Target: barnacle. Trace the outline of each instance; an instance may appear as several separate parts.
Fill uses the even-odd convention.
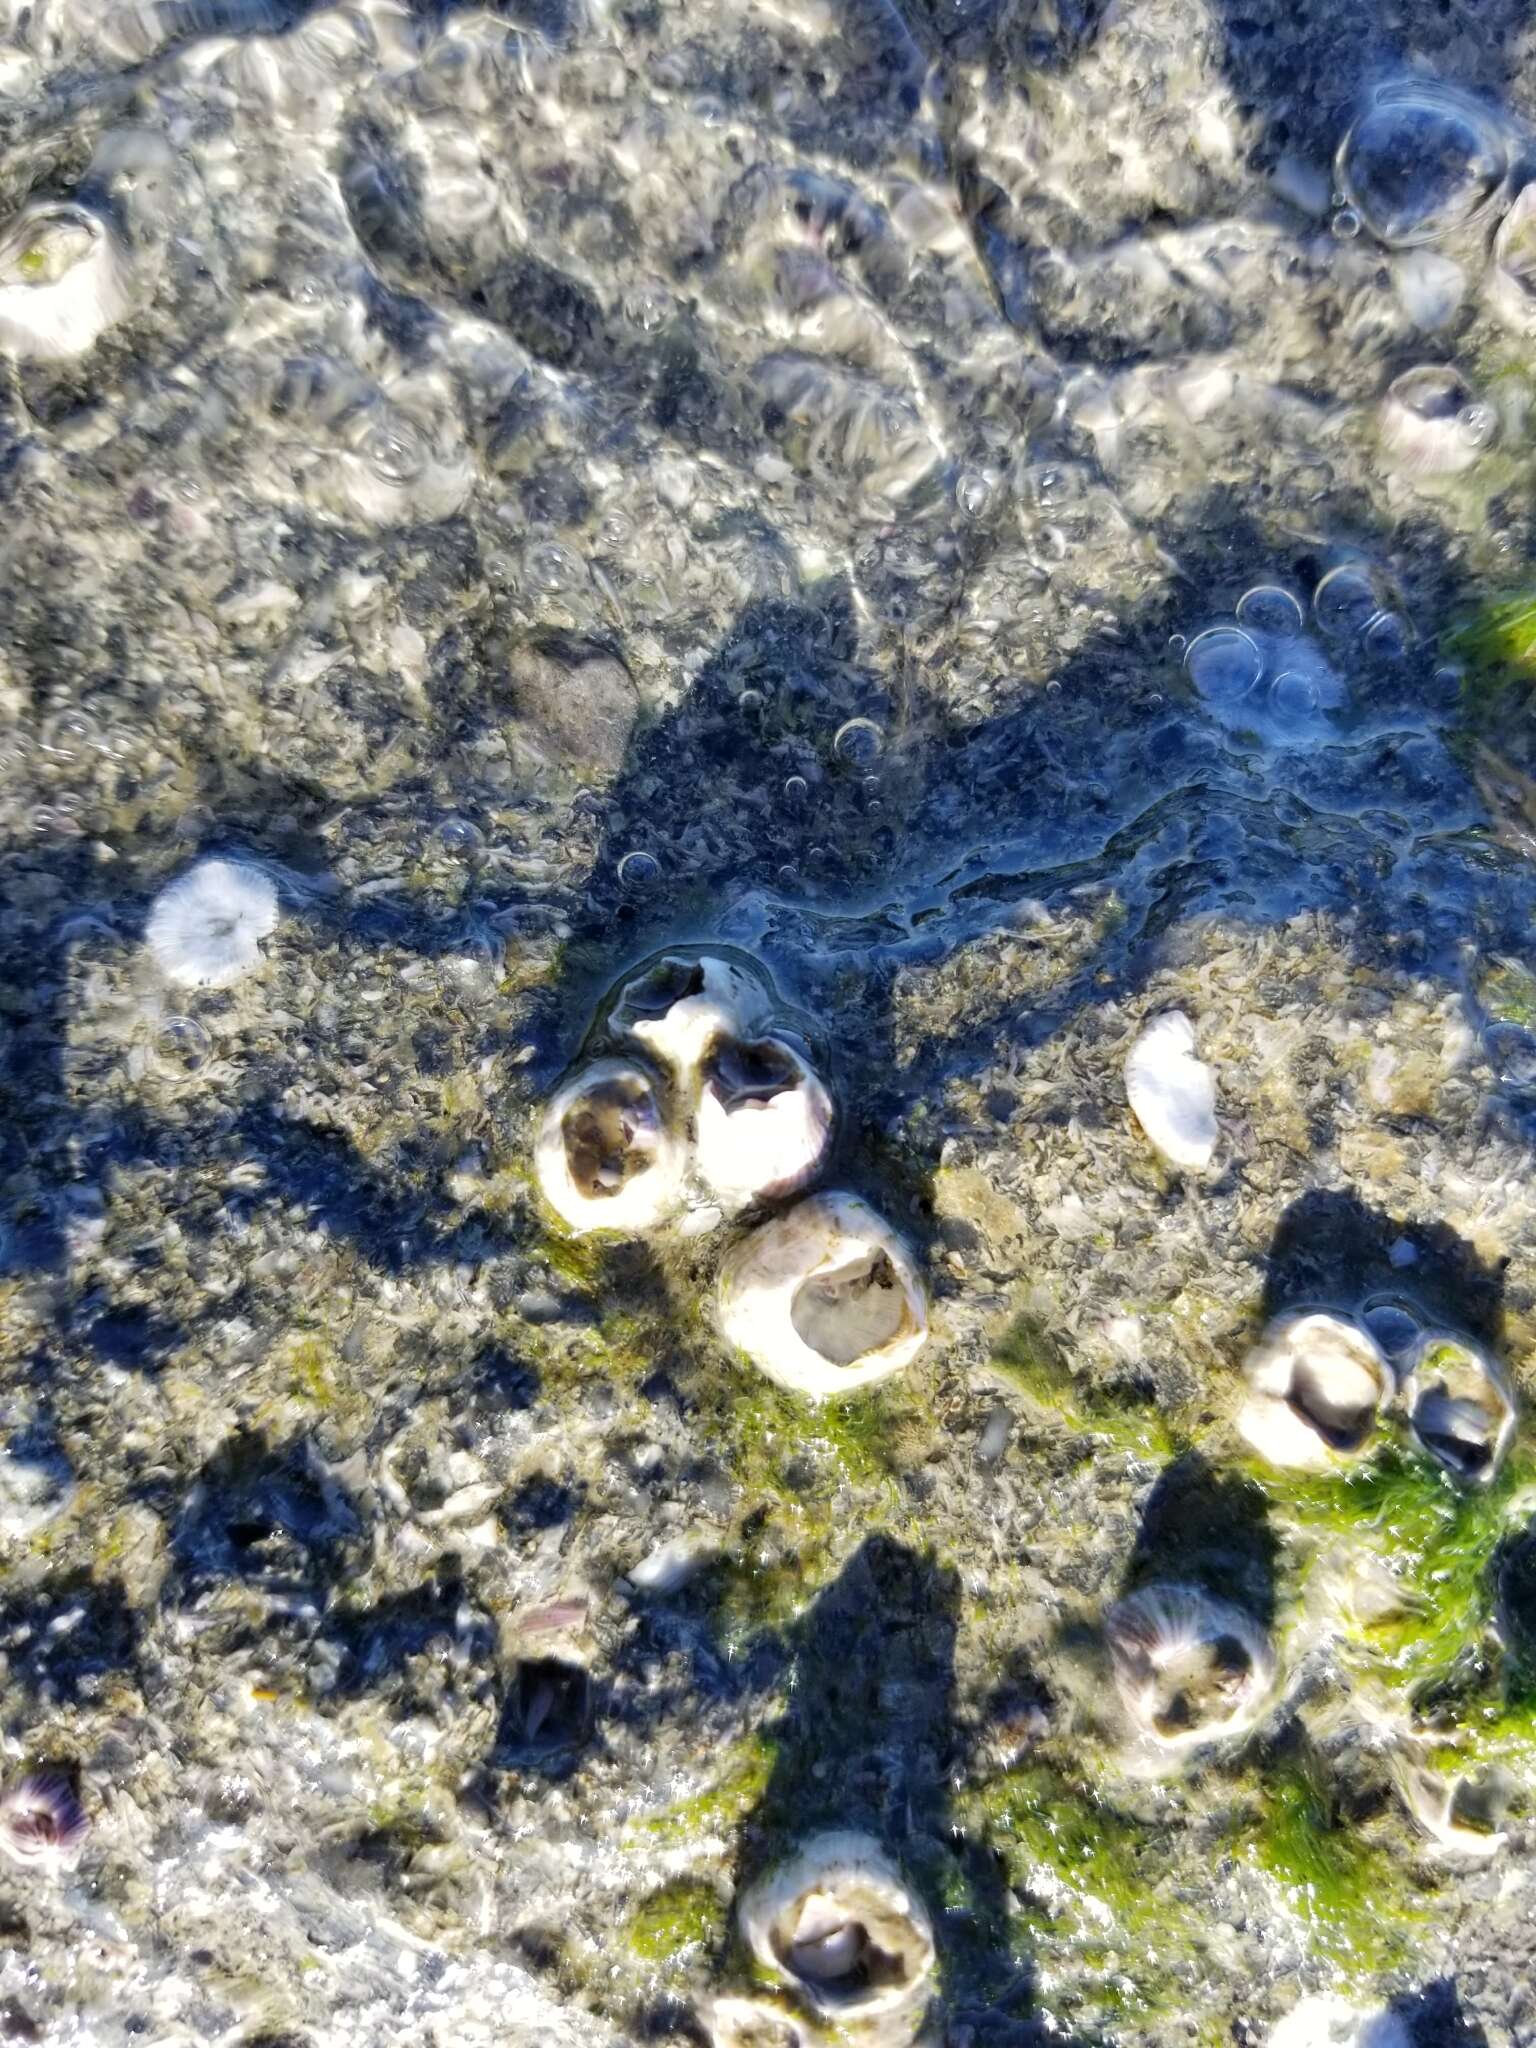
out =
[[[788,1862],[762,1877],[745,1892],[738,1907],[741,1932],[756,1962],[773,1980],[796,1990],[816,2011],[844,2025],[891,2017],[918,2005],[927,1992],[936,1961],[932,1927],[922,1902],[913,1895],[897,1867],[874,1838],[852,1831],[832,1831],[810,1838]]]
[[[1366,1449],[1380,1409],[1396,1391],[1392,1370],[1375,1339],[1355,1319],[1331,1312],[1303,1311],[1277,1318],[1243,1366],[1248,1392],[1236,1423],[1240,1433],[1271,1465],[1314,1471],[1328,1470]]]
[[[819,1400],[851,1393],[902,1370],[919,1352],[927,1336],[927,1304],[922,1284],[906,1246],[864,1201],[848,1193],[824,1193],[801,1202],[744,1237],[723,1262],[719,1283],[720,1317],[725,1336],[770,1378],[790,1390]]]
[[[1105,1634],[1120,1695],[1138,1731],[1168,1748],[1186,1748],[1246,1730],[1259,1717],[1277,1676],[1274,1653],[1266,1633],[1247,1612],[1193,1587],[1169,1582],[1144,1588],[1116,1602],[1105,1618]]]
[[[71,1773],[52,1767],[31,1768],[0,1791],[0,1848],[18,1865],[70,1870],[77,1865],[91,1826]]]
[[[1489,1355],[1467,1341],[1443,1332],[1427,1332],[1408,1355],[1404,1391],[1411,1428],[1418,1442],[1458,1480],[1485,1486],[1497,1475],[1514,1433],[1517,1418],[1514,1400],[1500,1368]]]
[[[211,858],[200,861],[161,891],[151,906],[145,929],[146,942],[157,964],[170,980],[181,984],[217,988],[230,985],[261,963],[260,941],[270,934],[278,920],[278,896],[270,877],[251,863]]]
[[[833,1112],[830,1094],[805,1059],[782,1038],[769,1036],[754,1041],[722,1036],[706,1056],[696,1118],[696,1155],[700,1175],[712,1192],[733,1208],[754,1199],[775,1199],[797,1191],[812,1179],[825,1158],[832,1132]]]
[[[126,312],[129,301],[129,264],[104,217],[77,202],[39,201],[24,207],[0,245],[0,347],[17,356],[47,361],[67,360],[85,353]]]
[[[567,1225],[578,1231],[608,1230],[635,1235],[668,1219],[682,1204],[684,1155],[672,1128],[667,1098],[659,1078],[639,1062],[606,1057],[580,1070],[557,1090],[546,1111],[535,1147],[535,1169],[544,1197]]]
[[[1396,467],[1413,477],[1459,474],[1478,460],[1496,429],[1496,415],[1479,402],[1465,378],[1448,365],[1423,365],[1405,372],[1390,384],[1380,406],[1381,443]]]

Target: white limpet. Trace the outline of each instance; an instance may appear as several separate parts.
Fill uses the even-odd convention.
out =
[[[556,1092],[547,1109],[535,1147],[535,1169],[544,1198],[570,1227],[580,1232],[608,1230],[634,1235],[657,1226],[682,1207],[684,1158],[670,1123],[659,1082],[649,1070],[633,1060],[600,1059],[576,1073]]]
[[[107,222],[96,212],[73,202],[33,201],[22,210],[0,244],[0,348],[18,357],[54,362],[68,360],[85,353],[129,308],[130,265]]]
[[[695,957],[665,955],[624,986],[612,1015],[614,1030],[637,1039],[681,1074],[693,1071],[719,1038],[753,1037],[767,1023],[772,1002],[767,987],[741,963],[708,954]]]
[[[1126,1060],[1125,1077],[1130,1107],[1155,1149],[1173,1165],[1198,1172],[1209,1165],[1219,1137],[1215,1111],[1215,1079],[1211,1068],[1194,1056],[1195,1030],[1187,1017],[1174,1010],[1152,1020],[1134,1042]]]
[[[897,1866],[873,1838],[853,1831],[832,1831],[810,1838],[790,1860],[754,1883],[742,1896],[738,1910],[740,1929],[757,1963],[777,1981],[793,1988],[818,2012],[847,2026],[892,2016],[917,2005],[925,1996],[934,1970],[935,1952],[931,1923],[922,1902],[913,1896]]]
[[[218,988],[230,985],[261,964],[260,942],[274,930],[280,914],[276,887],[262,869],[245,862],[210,857],[197,863],[159,893],[151,906],[145,928],[146,945],[167,978],[182,985]]]
[[[1450,1778],[1428,1769],[1408,1757],[1394,1758],[1394,1776],[1405,1806],[1420,1829],[1447,1856],[1465,1860],[1484,1860],[1498,1853],[1509,1839],[1501,1824],[1516,1785],[1512,1776],[1501,1768]]]
[[[1165,1748],[1185,1749],[1250,1729],[1266,1705],[1277,1675],[1274,1653],[1266,1632],[1242,1609],[1184,1584],[1145,1587],[1115,1603],[1105,1618],[1105,1634],[1120,1695],[1137,1730]]]
[[[1302,1311],[1276,1318],[1243,1366],[1249,1393],[1236,1421],[1240,1435],[1273,1466],[1322,1472],[1358,1455],[1367,1447],[1380,1409],[1395,1393],[1395,1379],[1388,1361],[1371,1334],[1351,1318],[1327,1312]]]
[[[738,1208],[750,1201],[779,1199],[804,1187],[821,1167],[829,1147],[833,1121],[832,1099],[822,1081],[793,1047],[776,1037],[745,1041],[731,1037],[720,1039],[707,1057],[696,1117],[696,1160],[703,1182],[727,1207]]]
[[[1499,1471],[1517,1425],[1515,1402],[1501,1370],[1489,1355],[1471,1343],[1445,1332],[1428,1331],[1407,1355],[1404,1391],[1411,1428],[1420,1445],[1459,1481],[1478,1485],[1489,1484]]]
[[[708,2021],[712,2048],[809,2048],[810,2037],[800,2020],[786,2008],[763,1998],[729,1998],[715,1999],[709,2010]]]
[[[1477,405],[1473,391],[1459,372],[1447,365],[1426,365],[1409,370],[1393,381],[1381,402],[1380,421],[1381,442],[1396,466],[1412,477],[1459,474],[1478,460],[1496,423],[1495,416]]]
[[[906,1246],[864,1201],[848,1193],[824,1193],[801,1202],[747,1235],[723,1260],[719,1283],[720,1317],[725,1336],[775,1383],[816,1400],[839,1397],[894,1375],[910,1363],[927,1339],[927,1308],[923,1286]]]
[[[1491,308],[1503,323],[1521,334],[1536,330],[1536,184],[1527,184],[1515,198],[1495,237],[1486,290]]]

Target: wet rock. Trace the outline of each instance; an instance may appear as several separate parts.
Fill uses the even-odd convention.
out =
[[[621,661],[594,642],[554,637],[516,649],[509,658],[508,673],[515,719],[509,735],[518,750],[547,766],[560,768],[586,782],[609,784],[623,767],[639,707],[635,686]]]

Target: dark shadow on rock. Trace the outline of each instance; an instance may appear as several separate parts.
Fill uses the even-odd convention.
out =
[[[953,1821],[948,1784],[962,1747],[955,1720],[954,1657],[960,1590],[956,1572],[885,1534],[870,1537],[785,1634],[790,1704],[768,1731],[774,1745],[774,1766],[765,1792],[744,1826],[739,1884],[746,1884],[822,1829],[854,1829],[872,1834],[907,1871],[932,1915],[951,2017],[974,2027],[978,2043],[1032,2040],[1032,1971],[1026,1956],[1014,1952],[1003,1872],[987,1853],[964,1839]]]
[[[1454,1977],[1444,1977],[1417,1991],[1405,1994],[1393,2001],[1390,2010],[1406,2024],[1414,2048],[1488,2048],[1489,2037],[1481,2024],[1465,2009]]]
[[[1262,1488],[1240,1474],[1215,1470],[1198,1451],[1188,1451],[1163,1470],[1146,1504],[1122,1591],[1129,1593],[1155,1583],[1182,1582],[1239,1606],[1268,1628],[1275,1619],[1279,1538],[1270,1524],[1268,1499]]]
[[[225,1580],[244,1581],[271,1593],[323,1593],[346,1576],[364,1529],[350,1496],[302,1438],[278,1442],[256,1431],[244,1428],[226,1440],[203,1467],[185,1501],[171,1536],[171,1552],[184,1602]]]
[[[96,1701],[103,1696],[104,1682],[115,1673],[137,1679],[140,1669],[140,1621],[122,1583],[77,1572],[49,1583],[47,1588],[16,1591],[0,1600],[0,1654],[4,1659],[9,1683],[26,1696],[35,1712],[81,1700]]]
[[[443,1558],[431,1580],[407,1592],[384,1597],[366,1608],[333,1609],[326,1617],[325,1637],[340,1654],[331,1696],[350,1700],[380,1687],[417,1657],[440,1652],[442,1662],[463,1668],[467,1675],[488,1665],[493,1649],[493,1629],[488,1619],[470,1607],[456,1557]],[[393,1709],[403,1716],[417,1710],[407,1696]]]
[[[1447,1224],[1395,1219],[1369,1206],[1350,1190],[1314,1190],[1291,1204],[1280,1220],[1267,1259],[1263,1299],[1264,1318],[1309,1306],[1356,1311],[1401,1304],[1425,1323],[1461,1331],[1496,1349],[1502,1336],[1503,1267],[1489,1267],[1472,1245]],[[1384,1323],[1382,1337],[1392,1334]]]

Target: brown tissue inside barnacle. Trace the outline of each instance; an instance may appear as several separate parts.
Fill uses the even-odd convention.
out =
[[[909,1320],[905,1295],[888,1253],[879,1250],[854,1254],[835,1270],[807,1279],[795,1293],[791,1311],[792,1325],[802,1341],[830,1363],[846,1366],[893,1341]]]
[[[648,1088],[639,1080],[612,1079],[593,1087],[565,1114],[562,1129],[571,1178],[583,1195],[592,1200],[612,1196],[651,1165],[651,1147],[657,1126]]]
[[[1178,1735],[1230,1716],[1252,1671],[1252,1659],[1237,1637],[1227,1634],[1208,1642],[1196,1643],[1157,1673],[1158,1702],[1151,1715],[1153,1727],[1163,1735]]]

